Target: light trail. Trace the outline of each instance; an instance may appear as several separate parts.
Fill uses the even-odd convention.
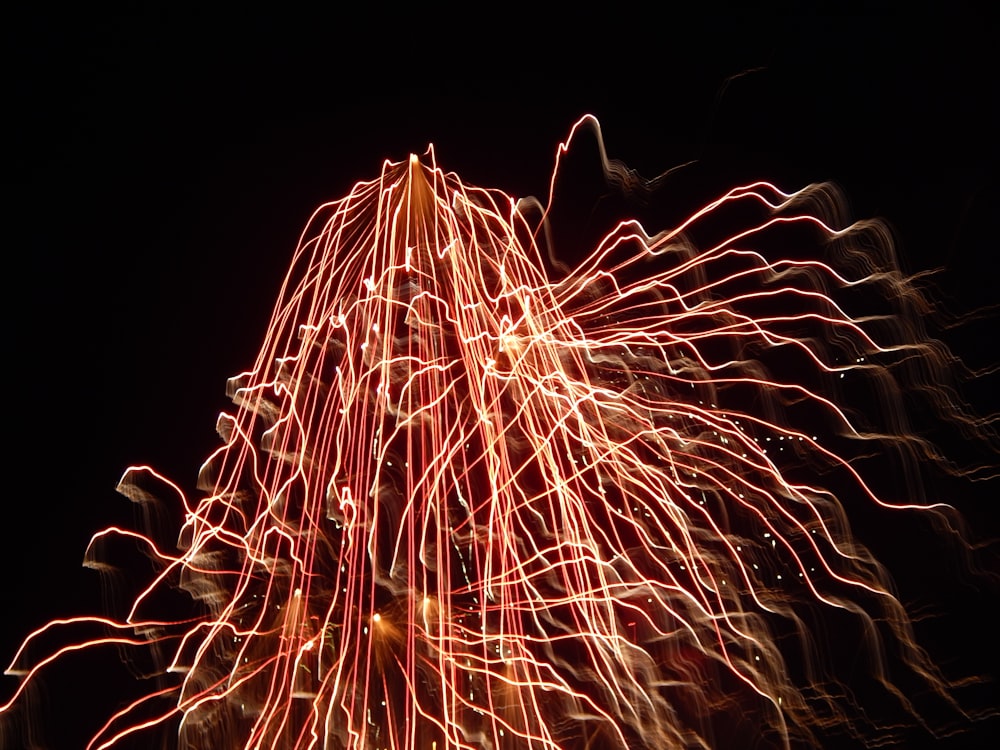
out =
[[[438,168],[432,151],[384,166],[380,176],[315,211],[303,233],[255,364],[228,384],[237,410],[218,419],[223,445],[203,465],[196,502],[147,466],[126,471],[120,490],[138,503],[162,493],[178,497],[185,517],[176,556],[146,537],[113,527],[97,534],[137,536],[163,570],[136,599],[123,622],[84,617],[51,623],[30,636],[8,671],[31,676],[67,651],[108,643],[157,648],[167,666],[156,688],[110,717],[87,748],[116,748],[156,727],[169,727],[184,748],[627,748],[710,747],[719,742],[718,716],[752,716],[747,743],[814,743],[827,727],[866,732],[811,632],[816,611],[847,612],[874,655],[888,638],[925,687],[948,699],[946,683],[911,637],[909,621],[880,565],[851,536],[843,504],[845,494],[884,507],[945,510],[920,498],[884,498],[854,465],[865,450],[893,451],[906,469],[925,444],[901,428],[873,435],[841,398],[837,383],[846,376],[892,398],[895,367],[908,358],[937,362],[934,348],[885,316],[851,317],[840,292],[865,286],[903,298],[914,291],[889,267],[854,276],[818,260],[767,259],[754,243],[769,232],[802,226],[851,253],[885,240],[874,223],[835,227],[820,210],[830,197],[818,186],[790,195],[763,181],[735,188],[671,230],[652,236],[636,221],[620,222],[577,267],[559,275],[546,260],[540,230],[549,207],[468,185]],[[735,205],[764,217],[696,251],[685,235]],[[205,607],[203,618],[173,622],[145,614],[159,591],[179,585]],[[132,636],[87,637],[42,658],[28,657],[40,636],[101,623]],[[909,705],[876,661],[872,671],[885,690]],[[794,363],[779,377],[774,356]]]

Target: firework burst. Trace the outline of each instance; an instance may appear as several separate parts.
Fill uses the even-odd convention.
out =
[[[87,748],[119,747],[167,727],[183,748],[653,748],[815,743],[826,729],[878,734],[842,683],[820,623],[841,622],[870,657],[872,683],[916,718],[918,711],[885,669],[884,643],[923,689],[949,702],[948,684],[913,640],[908,619],[879,563],[850,535],[846,501],[943,514],[945,508],[921,498],[915,468],[932,448],[906,431],[895,377],[906,361],[933,373],[946,359],[904,315],[854,313],[859,300],[876,299],[912,313],[921,296],[892,267],[887,236],[877,223],[841,226],[835,194],[820,185],[789,195],[764,182],[734,188],[672,229],[651,236],[637,221],[622,221],[572,270],[552,262],[546,232],[550,206],[471,186],[438,168],[433,151],[382,167],[381,175],[315,212],[301,238],[255,364],[228,384],[236,409],[217,421],[222,444],[202,468],[196,500],[147,466],[128,469],[119,489],[138,504],[177,499],[184,521],[176,546],[114,527],[95,535],[86,560],[100,567],[102,542],[133,536],[162,568],[121,619],[85,618],[54,622],[29,637],[8,671],[31,677],[65,652],[112,643],[151,653],[156,688],[109,719]],[[776,260],[760,250],[776,232],[822,239],[839,265],[793,254]],[[108,629],[37,657],[35,645],[56,630]],[[888,496],[866,472],[874,455],[909,481]],[[858,411],[851,395],[863,391],[883,405],[888,425]],[[179,587],[199,605],[180,619],[163,602]],[[947,419],[984,429],[942,400]]]

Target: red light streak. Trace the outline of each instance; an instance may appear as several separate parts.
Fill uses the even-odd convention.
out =
[[[868,434],[832,387],[846,374],[879,389],[893,389],[892,367],[906,357],[933,357],[928,344],[887,333],[879,317],[851,317],[838,294],[865,285],[906,295],[906,280],[880,269],[854,277],[820,260],[768,259],[753,244],[770,231],[803,226],[832,242],[879,241],[876,225],[833,226],[819,213],[826,195],[816,187],[790,195],[763,181],[733,189],[671,230],[650,237],[637,221],[618,223],[580,265],[560,276],[549,269],[538,229],[549,209],[469,185],[437,168],[433,149],[425,158],[384,164],[380,177],[317,209],[303,232],[255,365],[229,382],[236,411],[218,418],[222,445],[203,466],[198,501],[146,466],[126,471],[120,489],[136,502],[149,502],[151,480],[179,499],[185,517],[175,556],[144,535],[112,527],[93,537],[133,536],[163,567],[121,620],[78,618],[53,622],[30,635],[7,671],[26,676],[5,712],[39,671],[68,652],[108,643],[155,648],[165,655],[164,684],[111,716],[87,747],[111,748],[158,725],[179,733],[184,747],[303,748],[697,747],[711,745],[713,715],[736,711],[754,712],[772,742],[813,741],[815,730],[856,720],[830,681],[809,631],[807,611],[827,608],[851,613],[876,652],[887,633],[926,686],[946,697],[947,684],[912,640],[908,619],[880,565],[851,537],[843,505],[844,493],[890,508],[946,511],[947,505],[887,499],[870,485],[850,455],[817,439],[812,427],[911,455],[915,437]],[[767,216],[695,252],[684,235],[735,204]],[[205,606],[200,620],[166,621],[144,615],[159,591],[178,585]],[[29,656],[33,642],[48,631],[93,624],[133,634],[83,639],[39,659]],[[773,375],[761,358],[778,352],[794,361],[808,381]],[[793,632],[805,679],[794,676],[776,620]],[[562,158],[585,117],[558,151],[549,204]]]

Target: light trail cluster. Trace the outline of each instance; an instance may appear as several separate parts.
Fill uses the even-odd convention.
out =
[[[178,735],[181,748],[539,748],[734,747],[718,717],[728,716],[748,746],[756,736],[778,746],[816,740],[817,729],[856,721],[812,632],[824,612],[846,612],[873,654],[887,637],[926,686],[944,693],[944,684],[910,637],[908,620],[879,564],[851,537],[842,503],[845,494],[888,507],[839,445],[917,445],[916,439],[866,435],[837,397],[838,380],[859,377],[879,394],[892,393],[891,363],[928,354],[878,317],[855,319],[837,301],[839,293],[868,285],[905,292],[905,282],[876,268],[852,279],[817,259],[769,260],[754,248],[759,237],[795,226],[849,249],[880,242],[877,225],[827,226],[821,212],[830,195],[817,187],[790,196],[764,182],[735,188],[670,231],[650,237],[637,222],[622,222],[574,269],[558,275],[547,262],[541,233],[546,206],[463,184],[437,167],[433,152],[384,166],[380,176],[316,211],[302,236],[254,367],[229,381],[236,410],[217,421],[223,444],[203,466],[196,501],[147,466],[129,469],[120,490],[138,503],[175,496],[185,515],[177,554],[141,535],[113,527],[96,536],[92,548],[110,535],[133,535],[163,567],[121,621],[87,617],[52,623],[29,637],[8,670],[30,678],[66,652],[113,643],[149,648],[163,660],[156,689],[110,718],[87,748],[122,747],[160,727]],[[764,216],[697,251],[685,238],[734,207]],[[202,614],[179,621],[158,613],[160,592],[179,586],[198,601]],[[110,629],[38,658],[33,645],[54,629]],[[876,680],[895,691],[875,661]]]

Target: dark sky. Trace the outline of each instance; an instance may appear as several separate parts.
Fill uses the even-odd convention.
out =
[[[26,632],[54,617],[102,611],[99,576],[79,566],[90,534],[110,523],[133,524],[132,507],[113,490],[124,468],[148,462],[190,489],[201,461],[216,445],[214,426],[227,378],[251,364],[300,229],[316,204],[342,196],[356,180],[375,177],[384,158],[400,159],[434,142],[440,164],[471,182],[519,195],[545,193],[556,146],[579,115],[589,111],[601,119],[609,154],[649,176],[692,159],[709,194],[746,179],[769,178],[788,190],[826,179],[842,185],[856,217],[885,217],[898,233],[901,263],[908,273],[945,266],[938,282],[949,305],[961,311],[996,303],[997,242],[989,224],[997,204],[996,25],[974,15],[820,19],[744,17],[693,22],[686,18],[619,17],[542,24],[521,8],[462,20],[462,34],[422,14],[366,20],[256,17],[202,18],[161,15],[13,19],[5,30],[4,244],[7,249],[7,318],[13,330],[7,357],[7,486],[3,549],[6,613],[0,626],[0,657],[6,660]],[[981,582],[962,580],[958,599],[938,599],[943,582],[923,596],[954,612],[927,647],[997,677],[997,645],[990,632]],[[77,724],[94,723],[89,701],[104,679],[100,660],[81,660],[49,697],[63,718],[54,737],[70,748]],[[1000,535],[994,488],[973,487],[958,500],[980,538]],[[949,335],[952,346],[975,366],[998,360],[982,324]],[[968,391],[981,411],[996,410],[995,379]],[[983,727],[945,747],[972,747],[988,732]],[[917,574],[903,570],[901,587],[921,598]],[[899,535],[895,529],[858,529],[862,536]],[[9,694],[14,680],[2,678],[0,697]]]

